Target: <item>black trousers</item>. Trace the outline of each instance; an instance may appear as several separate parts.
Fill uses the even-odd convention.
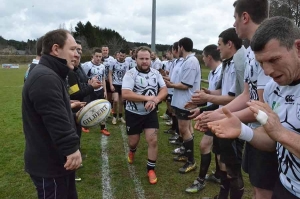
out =
[[[62,177],[54,178],[48,178],[38,177],[30,175],[31,178],[36,188],[38,196],[38,199],[78,199],[75,182],[75,171],[70,174]]]

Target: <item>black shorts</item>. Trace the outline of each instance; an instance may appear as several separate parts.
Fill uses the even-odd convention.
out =
[[[154,128],[155,129],[159,129],[159,124],[157,114],[155,110],[151,111],[149,114],[145,115],[141,115],[125,110],[126,124],[126,130],[128,135],[134,135],[142,133],[144,129]]]
[[[119,93],[117,94],[122,95],[122,85],[113,85],[115,89],[116,90],[112,92],[114,93]]]
[[[98,91],[94,91],[90,96],[90,100],[93,101],[99,99],[105,99],[104,96],[104,89],[102,89]]]
[[[107,93],[112,93],[111,89],[110,88],[110,84],[108,80],[104,80],[106,81],[106,89]]]
[[[168,94],[166,100],[167,102],[171,103],[173,95],[172,94]]]
[[[173,106],[172,108],[174,109],[175,113],[176,116],[178,120],[191,120],[191,118],[187,117],[191,115],[190,111],[185,110],[181,109],[178,108]]]
[[[250,183],[254,186],[262,189],[273,190],[276,182],[279,177],[278,170],[278,161],[277,156],[275,151],[273,152],[269,152],[261,151],[255,148],[250,144],[246,142],[243,159],[243,164],[242,166],[244,171],[249,174]]]
[[[212,130],[209,130],[204,133],[204,134],[208,136],[211,136],[211,138],[214,134],[210,131]]]
[[[242,155],[244,143],[244,141],[239,139],[227,139],[217,138],[214,134],[213,147],[213,152],[216,154],[220,154],[220,161],[226,165],[235,164],[242,164]]]
[[[297,197],[288,191],[282,184],[280,180],[281,179],[278,179],[273,190],[273,192],[272,199],[296,199],[299,197]]]

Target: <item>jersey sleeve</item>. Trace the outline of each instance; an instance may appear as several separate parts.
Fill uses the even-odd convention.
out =
[[[123,78],[122,85],[122,89],[127,89],[132,91],[134,87],[134,72],[132,71],[127,71],[124,76]]]
[[[85,74],[88,75],[89,70],[90,72],[91,67],[89,63],[90,62],[85,62],[87,63],[82,64],[82,66],[81,66]]]
[[[195,81],[196,75],[197,77],[197,72],[196,67],[199,67],[199,64],[198,66],[194,63],[190,62],[189,65],[182,70],[181,83],[191,88],[192,88]]]
[[[257,86],[257,89],[265,89],[266,84],[272,79],[270,77],[265,75],[263,70],[262,67],[258,64],[260,63],[255,63],[259,65],[258,68]]]
[[[157,76],[158,74],[158,80],[159,88],[165,87],[166,86],[165,82],[162,77],[162,75],[158,73]]]

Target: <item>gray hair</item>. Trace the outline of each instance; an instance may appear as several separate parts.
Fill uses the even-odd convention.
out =
[[[255,33],[251,41],[251,47],[254,52],[261,51],[270,40],[275,39],[279,41],[280,45],[285,47],[289,50],[292,48],[296,39],[300,39],[300,31],[299,29],[293,21],[285,17],[277,16],[279,17],[274,17],[264,20],[258,28]]]

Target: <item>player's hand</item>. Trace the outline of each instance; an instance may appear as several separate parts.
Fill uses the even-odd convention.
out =
[[[80,167],[81,163],[82,163],[82,159],[81,154],[79,150],[77,150],[77,151],[72,154],[71,154],[67,156],[67,160],[64,166],[65,169],[68,170],[74,170]]]
[[[107,93],[108,92],[104,91],[104,97],[107,101]]]
[[[168,88],[172,88],[172,83],[169,81],[165,80],[165,83]]]
[[[198,107],[197,106],[197,105],[192,102],[187,102],[184,107],[184,108],[188,110],[192,110]]]
[[[252,102],[247,102],[247,104],[250,108],[250,109],[254,114],[255,118],[257,115],[259,110],[260,110],[266,113],[268,117],[266,124],[264,125],[263,126],[266,132],[273,140],[278,141],[280,140],[280,138],[285,130],[285,129],[282,125],[278,116],[269,106],[268,104],[257,101],[250,101]]]
[[[163,79],[166,81],[170,81],[170,77],[168,76],[163,76]]]
[[[156,108],[156,105],[154,101],[147,101],[147,103],[145,105],[145,109],[149,112],[150,112]]]
[[[86,105],[86,102],[74,101],[72,102],[71,103],[71,107],[72,109],[77,108],[81,108]]]
[[[227,109],[224,107],[223,106],[222,110],[226,117],[226,118],[212,122],[210,122],[209,121],[208,126],[214,134],[218,137],[222,138],[226,138],[231,139],[236,138],[240,135],[241,131],[241,121]]]
[[[113,91],[114,92],[115,91],[115,87],[112,85],[110,87],[112,92]]]
[[[210,90],[209,90],[206,88],[201,88],[201,90],[202,90],[207,94],[211,94]]]
[[[205,112],[201,120],[201,123],[207,124],[206,123],[215,121],[220,120],[226,117],[224,114],[218,111],[209,111]]]
[[[207,95],[202,89],[199,93],[199,91],[194,92],[194,94],[192,96],[191,101],[195,104],[203,104],[207,102]]]
[[[200,109],[196,108],[192,110],[190,110],[190,112],[192,115],[187,116],[191,119],[195,118],[200,115]]]

